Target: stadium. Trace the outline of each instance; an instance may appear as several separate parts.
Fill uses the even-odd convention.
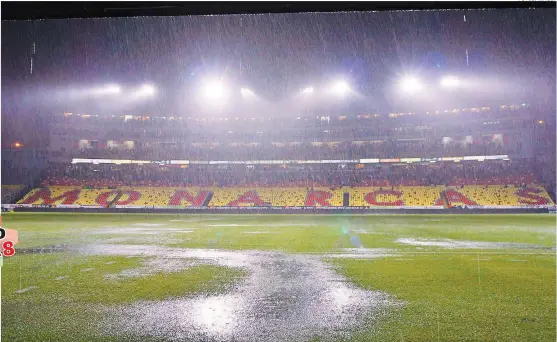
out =
[[[2,108],[2,224],[20,232],[15,257],[5,258],[2,276],[2,338],[13,341],[555,341],[555,330],[555,202],[555,10],[473,12],[336,13],[341,35],[365,42],[375,39],[377,47],[362,48],[339,40],[330,29],[329,14],[270,15],[177,18],[173,25],[200,38],[194,44],[170,33],[169,19],[150,18],[2,23]],[[443,52],[426,54],[413,70],[391,73],[393,56],[415,62],[417,22],[430,22],[421,44]],[[497,26],[482,43],[455,33],[463,30],[474,37],[487,22]],[[394,16],[405,24],[406,34],[381,30]],[[377,29],[373,36],[352,31],[353,20]],[[453,24],[450,39],[439,44],[440,27]],[[511,22],[501,24],[500,15],[513,17],[522,32],[514,35]],[[340,59],[319,59],[315,51],[326,48]],[[538,38],[532,25],[547,29],[547,38]],[[481,47],[493,57],[478,63]],[[163,54],[159,42],[164,41],[173,48]],[[547,66],[538,57],[551,50]],[[69,38],[84,31],[83,42]],[[119,47],[110,48],[98,42],[110,41]],[[49,42],[65,41],[51,51]],[[509,53],[520,48],[523,58]],[[18,49],[20,37],[28,45]]]

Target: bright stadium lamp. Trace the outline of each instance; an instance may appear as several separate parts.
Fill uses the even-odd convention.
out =
[[[440,85],[445,88],[454,88],[459,86],[460,85],[460,81],[457,77],[453,76],[446,76],[442,78],[440,82]]]
[[[334,93],[340,96],[343,96],[350,92],[350,88],[348,84],[344,81],[336,81],[338,82],[334,83],[331,89]]]
[[[206,99],[213,100],[224,99],[227,95],[227,89],[223,82],[214,78],[213,80],[209,80],[204,83],[201,90],[203,95]]]
[[[400,85],[402,90],[406,93],[414,93],[419,92],[422,88],[422,86],[417,78],[413,77],[406,77],[401,81]]]

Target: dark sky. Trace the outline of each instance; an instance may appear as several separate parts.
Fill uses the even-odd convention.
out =
[[[523,86],[518,90],[525,97],[542,100],[555,95],[555,9],[378,12],[374,13],[290,14],[103,19],[87,19],[2,22],[2,118],[4,122],[11,116],[47,115],[65,105],[36,95],[57,88],[109,83],[136,85],[145,82],[156,84],[161,94],[148,110],[177,111],[177,105],[188,93],[182,90],[194,86],[206,73],[223,72],[238,83],[249,86],[266,99],[278,100],[287,98],[307,84],[320,84],[339,76],[347,78],[355,89],[369,100],[366,104],[387,110],[395,104],[385,93],[401,72],[419,73],[428,77],[454,72],[510,79]],[[35,45],[34,73],[30,75],[30,60],[33,41]],[[466,67],[465,48],[469,50],[469,67]]]

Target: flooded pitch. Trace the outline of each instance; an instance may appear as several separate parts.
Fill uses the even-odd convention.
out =
[[[317,255],[296,255],[273,252],[245,251],[237,252],[206,249],[186,249],[157,247],[141,245],[99,245],[78,248],[79,252],[91,255],[120,255],[150,257],[143,270],[136,269],[123,272],[118,276],[137,276],[155,270],[176,271],[197,264],[211,264],[230,267],[238,267],[248,271],[248,276],[224,294],[204,295],[160,301],[145,301],[108,308],[104,327],[107,334],[131,333],[140,336],[164,337],[172,340],[221,341],[306,341],[315,336],[330,338],[347,337],[365,325],[364,321],[382,314],[385,310],[401,304],[385,293],[359,289],[340,276]]]
[[[395,241],[400,244],[406,245],[426,247],[437,247],[451,249],[487,249],[485,250],[494,249],[540,249],[555,250],[551,247],[545,247],[534,245],[505,242],[494,242],[472,241],[461,241],[449,239],[428,239],[406,238],[400,238]]]
[[[126,304],[100,305],[91,308],[102,315],[101,334],[107,336],[132,336],[136,339],[149,338],[180,341],[308,341],[316,337],[326,340],[349,339],[360,332],[367,334],[372,330],[376,319],[390,315],[405,303],[387,293],[359,288],[338,273],[331,264],[332,259],[366,259],[387,258],[397,263],[414,260],[416,253],[439,253],[438,249],[500,250],[541,249],[545,247],[521,243],[419,238],[390,236],[392,232],[373,229],[369,226],[351,226],[345,223],[337,231],[353,248],[343,248],[341,244],[326,252],[297,254],[274,251],[168,247],[164,244],[178,245],[195,237],[204,228],[221,227],[225,229],[238,229],[235,234],[242,236],[274,237],[281,232],[272,225],[263,226],[246,223],[198,224],[186,220],[183,227],[173,223],[132,224],[126,227],[119,226],[103,227],[78,235],[73,244],[31,248],[20,252],[43,254],[65,251],[90,256],[119,256],[142,259],[138,266],[103,275],[106,281],[144,277],[161,273],[181,272],[188,268],[207,265],[244,269],[246,275],[227,287],[221,293],[204,292],[161,300],[144,300]],[[370,239],[359,237],[373,234],[395,245],[388,248],[368,247]],[[32,286],[18,290],[18,295],[40,290]],[[67,281],[67,274],[59,274],[55,281]],[[79,272],[92,273],[94,268],[84,267]],[[510,257],[514,263],[527,261],[516,257]],[[211,231],[218,238],[222,236],[222,231]],[[293,223],[275,223],[280,228]]]

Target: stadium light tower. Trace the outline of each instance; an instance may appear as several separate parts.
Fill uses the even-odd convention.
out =
[[[455,88],[459,86],[460,85],[460,81],[457,77],[448,75],[448,76],[443,77],[440,81],[440,85],[445,88]]]
[[[350,92],[350,88],[348,84],[344,81],[338,81],[333,84],[331,89],[333,93],[334,93],[339,96],[343,96]]]
[[[409,76],[404,78],[403,78],[400,83],[401,90],[406,93],[410,93],[410,94],[418,92],[422,89],[422,86],[418,79],[414,77]]]

